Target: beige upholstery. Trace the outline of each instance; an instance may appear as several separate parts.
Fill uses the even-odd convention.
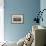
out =
[[[34,36],[34,41],[31,46],[44,46],[45,43],[46,45],[46,29],[38,25],[36,25],[32,27],[32,33]]]
[[[45,37],[44,35],[45,39],[44,40],[45,42],[44,42],[46,46],[46,32],[45,30],[44,33]]]
[[[35,46],[44,46],[44,29],[37,29],[39,30],[35,30]]]

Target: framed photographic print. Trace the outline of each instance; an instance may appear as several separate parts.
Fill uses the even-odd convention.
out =
[[[16,24],[20,24],[23,23],[23,15],[12,15],[12,23]]]

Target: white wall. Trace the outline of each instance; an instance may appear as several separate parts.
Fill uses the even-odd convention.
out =
[[[0,0],[0,42],[4,41],[4,0]]]

